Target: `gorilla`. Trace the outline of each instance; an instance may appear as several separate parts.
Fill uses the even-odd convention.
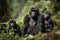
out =
[[[8,21],[10,22],[8,24],[9,26],[8,33],[13,27],[14,31],[13,29],[14,33],[14,37],[17,33],[20,37],[21,36],[21,32],[20,27],[16,22],[16,21],[12,19]]]
[[[35,6],[31,8],[29,12],[29,14],[24,17],[24,27],[22,31],[23,36],[27,34],[30,35],[28,34],[34,35],[38,33],[41,29],[41,27],[45,26],[42,24],[44,24],[44,20],[42,16],[39,12],[39,8]]]
[[[50,12],[47,10],[46,10],[43,15],[44,16],[45,24],[45,32],[51,32],[53,28],[53,22],[51,18],[51,12]]]
[[[7,25],[5,24],[0,24],[0,32],[1,34],[3,30],[5,34],[6,32],[7,34],[7,28],[6,30]]]

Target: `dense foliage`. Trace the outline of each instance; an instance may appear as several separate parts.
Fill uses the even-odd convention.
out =
[[[60,25],[60,1],[58,0],[0,0],[0,22],[3,22],[7,24],[8,25],[8,20],[12,18],[15,19],[20,26],[22,30],[22,28],[24,23],[23,22],[24,17],[27,13],[28,14],[30,8],[34,5],[38,6],[40,10],[40,13],[43,14],[46,9],[50,11],[52,14],[51,19],[53,20],[54,24],[54,26],[58,26],[59,23]],[[42,38],[40,33],[38,37],[38,35],[36,36],[29,35],[29,36],[25,38],[17,36],[18,35],[14,36],[13,37],[13,32],[12,32],[5,34],[2,32],[0,35],[0,40],[33,40],[31,39],[40,40],[44,40],[43,36]],[[60,35],[60,31],[58,32],[56,33]],[[8,26],[6,27],[8,28]],[[54,31],[53,30],[53,32],[54,32]],[[8,34],[9,34],[9,35],[8,36]]]

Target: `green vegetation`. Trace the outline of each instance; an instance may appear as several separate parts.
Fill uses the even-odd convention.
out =
[[[53,20],[54,24],[55,27],[53,28],[58,27],[56,26],[60,25],[60,1],[58,0],[3,0],[5,1],[1,0],[0,1],[0,5],[1,3],[0,8],[0,22],[2,23],[6,23],[8,26],[8,20],[12,18],[16,20],[16,21],[20,26],[22,30],[22,28],[24,23],[23,22],[24,16],[28,14],[30,8],[34,5],[38,6],[40,10],[41,15],[42,14],[42,12],[43,14],[46,9],[50,11],[52,15],[51,18]],[[45,39],[41,36],[37,36],[37,37],[30,35],[27,37],[25,38],[17,36],[19,35],[13,36],[13,32],[10,32],[9,35],[5,34],[2,32],[0,35],[0,40],[34,40],[32,39],[39,40],[43,40]],[[56,33],[60,35],[60,30],[56,32]],[[2,4],[3,4],[3,5],[2,6]],[[7,26],[7,28],[8,28],[8,27]],[[40,35],[41,35],[41,34],[40,33]]]

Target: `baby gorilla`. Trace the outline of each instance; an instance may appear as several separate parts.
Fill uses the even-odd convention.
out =
[[[14,35],[19,34],[17,35],[21,36],[21,32],[20,28],[18,24],[16,24],[16,21],[12,19],[10,20],[9,21],[9,27],[8,32],[11,28],[15,29],[12,31],[14,31]]]
[[[6,32],[7,34],[7,28],[6,30],[7,25],[5,24],[0,24],[0,32],[1,34],[3,30],[5,34]]]
[[[52,31],[53,27],[53,22],[51,18],[51,12],[47,11],[46,10],[44,14],[43,14],[45,21],[45,32],[49,32]]]

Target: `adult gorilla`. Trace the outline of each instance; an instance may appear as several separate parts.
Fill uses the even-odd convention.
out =
[[[43,23],[44,25],[44,20],[40,13],[39,12],[39,8],[35,6],[31,8],[29,14],[24,17],[24,27],[22,31],[23,36],[27,34],[35,35],[36,34],[40,31],[41,31],[42,27],[44,27]]]

